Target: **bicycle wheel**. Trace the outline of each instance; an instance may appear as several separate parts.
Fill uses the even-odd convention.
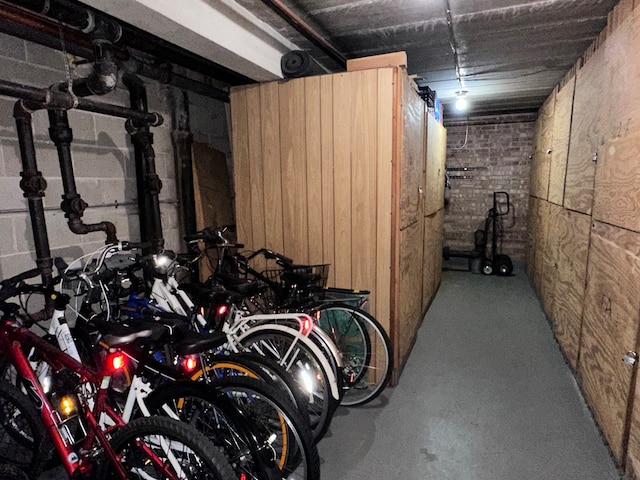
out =
[[[264,460],[272,467],[276,467],[279,471],[278,478],[289,480],[320,480],[320,462],[318,452],[309,427],[294,407],[279,390],[273,388],[261,381],[245,377],[228,377],[213,380],[211,385],[219,391],[225,393],[239,408],[258,440]],[[271,450],[271,456],[264,455]]]
[[[206,367],[195,372],[191,376],[191,380],[199,380],[203,379],[207,381],[212,378],[219,378],[229,376],[247,376],[265,381],[281,390],[297,408],[304,418],[308,418],[307,402],[299,386],[291,377],[287,371],[271,358],[248,352],[242,352],[219,355],[211,355],[206,360]]]
[[[390,340],[384,329],[376,319],[364,310],[349,305],[338,303],[324,303],[309,308],[310,313],[317,321],[319,326],[330,336],[341,352],[344,367],[346,392],[341,401],[341,405],[348,406],[358,406],[366,404],[376,398],[384,389],[392,372],[393,360]]]
[[[335,410],[339,404],[341,386],[333,374],[330,364],[321,351],[314,343],[305,337],[300,337],[299,333],[294,329],[280,325],[266,324],[253,327],[238,338],[239,344],[260,354],[274,359],[290,373],[292,377],[300,386],[307,400],[307,405],[313,436],[316,441],[320,440],[328,428]]]
[[[50,444],[40,416],[32,401],[16,387],[2,380],[0,384],[0,462],[12,465],[22,470],[31,478],[38,478],[44,464],[51,452]]]
[[[176,478],[182,480],[231,480],[236,478],[231,467],[221,451],[201,433],[191,426],[170,418],[157,416],[136,418],[117,430],[111,438],[110,443],[129,479],[157,479]],[[101,461],[96,475],[97,480],[110,480],[119,478],[114,465],[106,458]]]
[[[252,479],[276,478],[262,459],[263,455],[246,420],[235,404],[222,393],[207,384],[188,381],[166,383],[155,389],[145,400],[145,404],[152,415],[167,415],[193,426],[207,437],[217,446],[222,448],[236,475],[235,478]]]

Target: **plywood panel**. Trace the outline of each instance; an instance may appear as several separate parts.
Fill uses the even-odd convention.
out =
[[[640,118],[640,97],[637,93],[640,77],[640,59],[634,54],[632,45],[640,45],[640,12],[636,11],[628,21],[622,24],[608,39],[604,47],[606,63],[604,67],[607,88],[603,95],[607,106],[610,111],[608,124],[602,128],[605,138],[605,142],[598,159],[593,212],[594,218],[629,229],[640,232],[640,218],[637,208],[640,203]]]
[[[441,253],[443,248],[444,226],[444,221],[445,211],[443,207],[436,214],[436,218],[434,228],[436,231],[436,239],[434,255],[436,259],[435,264],[435,275],[434,279],[435,289],[436,291],[441,282],[443,258]]]
[[[226,155],[205,144],[193,142],[192,147],[192,164],[196,227],[199,230],[206,227],[227,225],[234,224],[234,217],[230,178],[227,165]],[[200,261],[200,280],[204,281],[212,273],[208,260]]]
[[[550,163],[551,159],[550,154],[552,147],[555,100],[555,93],[552,93],[541,107],[536,125],[535,140],[535,148],[532,160],[530,182],[530,195],[546,200],[548,198]]]
[[[640,290],[640,235],[597,222],[592,229],[587,278],[579,371],[584,391],[615,457],[619,462],[622,458],[623,437],[632,369],[620,360],[624,354],[635,349],[640,305],[638,294]]]
[[[549,217],[549,212],[550,204],[546,201],[540,200],[534,213],[535,217],[535,223],[538,227],[536,237],[534,259],[534,266],[532,278],[532,282],[540,296],[542,296],[544,277],[543,277],[545,266],[545,249],[548,243],[548,230],[547,225]]]
[[[308,255],[307,193],[306,178],[306,157],[305,100],[304,79],[296,79],[281,83],[279,95],[281,168],[283,181],[282,190],[282,203],[284,242],[284,254],[300,262],[306,262]]]
[[[308,257],[305,261],[311,264],[319,264],[324,263],[323,256],[323,212],[322,191],[323,187],[322,164],[321,129],[321,115],[320,76],[304,78],[305,94],[305,118],[306,170],[306,180],[308,231]]]
[[[236,87],[231,90],[231,123],[232,129],[231,133],[234,170],[234,190],[236,197],[236,229],[239,242],[251,242],[252,234],[251,209],[250,201],[251,191],[251,168],[249,160],[249,141],[247,91],[258,87]]]
[[[439,233],[437,230],[438,214],[436,213],[430,216],[426,216],[424,222],[424,242],[422,290],[422,311],[426,308],[434,293],[436,284],[436,257],[441,257],[441,249],[436,252]]]
[[[446,130],[431,114],[427,114],[426,163],[425,200],[424,215],[432,215],[444,206],[445,161],[446,159]]]
[[[399,336],[397,344],[397,354],[396,359],[400,361],[398,365],[402,364],[414,341],[421,319],[422,307],[421,303],[422,289],[420,283],[422,276],[422,252],[423,248],[422,241],[424,217],[400,233],[401,252],[399,278],[399,289],[402,293],[402,300],[399,304]]]
[[[564,199],[564,189],[568,155],[572,108],[573,104],[573,97],[575,82],[575,77],[573,77],[557,92],[555,102],[553,127],[552,150],[550,164],[550,171],[548,201],[559,205],[563,205]]]
[[[557,260],[557,276],[555,290],[555,300],[551,313],[554,333],[572,368],[577,369],[580,346],[583,308],[586,278],[588,252],[591,224],[590,216],[564,209],[561,214],[555,234],[559,247],[559,254]]]
[[[603,129],[608,117],[603,93],[609,88],[602,74],[602,67],[604,60],[604,48],[596,51],[588,63],[576,72],[576,81],[569,150],[566,175],[564,204],[566,208],[589,214],[591,213],[593,204],[593,192],[595,168],[594,157],[602,154],[602,145],[604,141]]]
[[[539,226],[537,222],[537,218],[536,214],[538,207],[539,199],[531,195],[528,200],[527,221],[528,226],[527,230],[526,263],[525,267],[528,277],[533,280],[535,267],[535,258],[536,246],[538,239]]]
[[[539,273],[541,279],[540,294],[545,312],[550,315],[553,310],[555,301],[557,300],[555,293],[556,284],[558,276],[559,254],[560,243],[558,242],[562,210],[562,207],[548,202],[548,215],[546,220],[545,243],[537,254],[543,259],[542,263],[536,266],[541,269]]]
[[[426,105],[412,87],[410,81],[406,75],[402,75],[402,120],[403,124],[402,139],[402,152],[400,198],[400,228],[405,228],[416,222],[419,216],[423,215],[421,210],[423,205],[425,187],[423,174],[425,165],[425,137]]]
[[[376,193],[376,204],[377,208],[376,217],[377,228],[376,237],[376,282],[373,302],[375,306],[376,318],[381,322],[388,332],[392,332],[391,325],[390,298],[391,294],[392,224],[393,199],[392,194],[392,168],[394,151],[393,147],[395,88],[394,83],[395,69],[387,68],[377,70],[378,79],[377,104],[377,155],[376,162],[378,170]]]
[[[377,208],[376,204],[377,168],[377,147],[376,143],[377,127],[377,105],[378,77],[376,69],[353,73],[351,83],[353,104],[352,108],[353,112],[352,122],[353,137],[351,163],[352,185],[351,195],[352,221],[351,228],[352,248],[352,282],[350,287],[372,291],[376,286],[374,282],[376,270],[376,265],[370,260],[376,256],[376,226]]]

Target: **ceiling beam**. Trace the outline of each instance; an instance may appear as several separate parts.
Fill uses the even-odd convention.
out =
[[[256,81],[270,81],[282,78],[280,62],[283,55],[288,52],[299,48],[245,9],[230,0],[219,0],[212,2],[201,0],[190,0],[187,7],[184,2],[178,2],[174,0],[82,0],[85,4],[159,37],[180,47]]]

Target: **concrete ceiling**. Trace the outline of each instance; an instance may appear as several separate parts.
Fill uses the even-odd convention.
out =
[[[469,115],[536,110],[606,25],[608,14],[619,0],[279,0],[305,24],[347,58],[352,58],[405,50],[408,57],[408,73],[415,76],[417,84],[434,89],[443,103],[446,117],[455,115],[452,104],[462,84],[470,104]],[[83,0],[88,4],[257,81],[271,80],[281,76],[278,66],[280,56],[293,49],[307,50],[328,72],[342,71],[344,67],[272,9],[274,1],[259,0]]]

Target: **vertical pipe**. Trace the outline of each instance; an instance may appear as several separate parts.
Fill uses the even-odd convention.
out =
[[[126,121],[126,128],[131,137],[134,148],[136,168],[136,174],[141,241],[151,243],[155,252],[161,251],[164,246],[159,199],[159,194],[162,187],[162,182],[156,173],[155,164],[155,153],[153,149],[153,135],[149,130],[148,124],[141,125],[137,122],[130,119]],[[130,101],[132,109],[144,112],[148,111],[146,91],[142,82],[136,77],[132,75],[123,75],[123,82],[130,92]]]
[[[61,207],[68,221],[69,228],[73,233],[83,235],[93,232],[104,231],[107,237],[106,244],[117,243],[115,224],[109,222],[102,222],[94,224],[85,224],[82,220],[83,214],[88,205],[77,192],[71,154],[71,145],[73,138],[72,130],[69,126],[68,117],[66,110],[48,110],[50,125],[49,134],[57,149],[64,192],[62,199]]]
[[[25,107],[23,100],[19,100],[14,107],[14,116],[17,130],[23,170],[21,176],[20,186],[27,198],[36,252],[36,264],[41,269],[43,280],[48,282],[52,277],[53,262],[51,255],[46,224],[42,197],[44,197],[47,184],[37,166],[33,135],[31,111]]]

